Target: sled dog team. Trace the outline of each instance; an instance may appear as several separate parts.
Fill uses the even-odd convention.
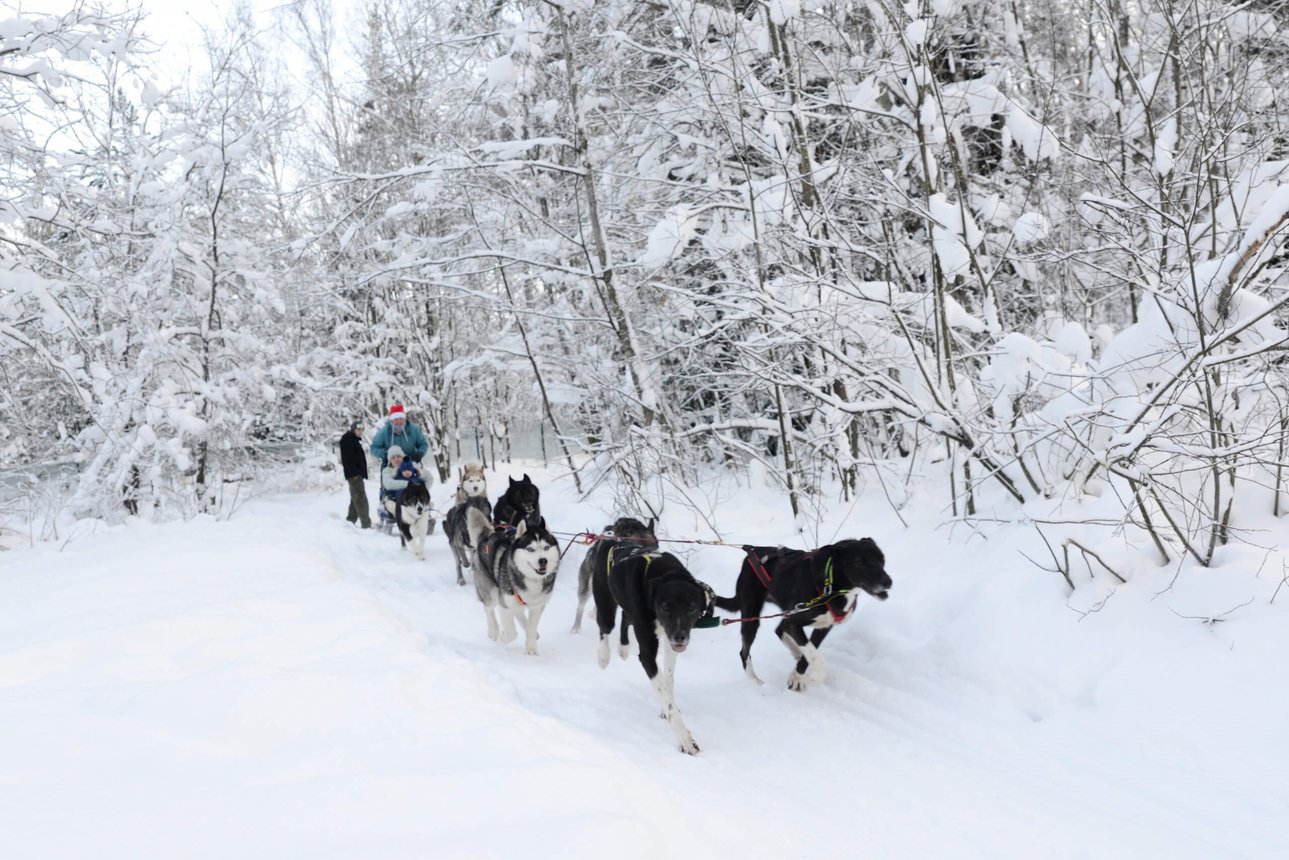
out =
[[[716,596],[710,587],[694,578],[677,557],[659,549],[654,523],[622,516],[588,550],[579,569],[576,614],[571,631],[579,632],[587,600],[592,597],[599,634],[597,657],[601,669],[610,663],[610,635],[622,610],[617,649],[622,660],[630,657],[629,628],[633,632],[639,659],[661,703],[662,711],[681,751],[692,755],[700,751],[674,702],[674,671],[677,655],[687,649],[692,629],[716,609],[735,614],[741,633],[740,657],[746,676],[760,684],[749,653],[762,619],[779,619],[774,632],[796,658],[787,685],[798,692],[823,679],[824,665],[818,649],[831,630],[851,616],[861,593],[886,601],[892,584],[884,568],[884,556],[872,538],[842,540],[810,551],[779,547],[747,546],[732,598]],[[466,585],[465,570],[471,571],[477,596],[484,608],[489,638],[506,644],[518,638],[517,623],[523,627],[526,654],[538,655],[538,624],[552,594],[560,557],[559,546],[540,513],[540,492],[526,473],[518,482],[513,477],[495,505],[489,504],[483,464],[472,460],[461,467],[453,506],[444,519],[444,531],[454,555],[458,585]],[[767,601],[779,609],[762,616]],[[659,647],[664,640],[662,670],[658,664]]]

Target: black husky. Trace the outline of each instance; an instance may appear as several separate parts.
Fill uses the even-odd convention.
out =
[[[691,631],[699,619],[711,606],[712,594],[709,588],[695,579],[675,556],[642,547],[618,544],[610,546],[606,563],[592,568],[592,587],[600,638],[597,654],[602,669],[609,663],[609,636],[615,625],[617,608],[622,607],[619,655],[625,659],[629,654],[628,626],[634,628],[640,662],[662,704],[662,717],[668,721],[681,751],[693,755],[700,751],[674,702],[674,671],[676,655],[687,648]],[[657,662],[660,632],[666,636],[669,647],[664,650],[664,669],[660,674]]]
[[[880,600],[886,600],[893,583],[885,570],[883,553],[871,538],[843,540],[808,552],[780,547],[743,546],[746,555],[738,577],[735,598],[715,597],[717,608],[737,613],[746,620],[742,623],[740,656],[747,676],[761,684],[753,668],[749,652],[761,624],[758,620],[767,598],[786,612],[775,632],[797,660],[787,682],[792,690],[805,690],[812,667],[818,680],[824,665],[817,649],[834,625],[847,619],[853,612],[860,590]],[[804,627],[814,627],[808,639]]]
[[[612,525],[605,528],[605,533],[587,552],[579,569],[577,592],[577,610],[571,632],[576,633],[580,631],[585,605],[590,596],[592,576],[595,568],[607,566],[610,550],[615,546],[629,547],[633,546],[657,550],[658,543],[655,533],[655,520],[651,518],[647,525],[634,518],[620,517]]]
[[[526,473],[519,482],[509,477],[509,485],[507,489],[497,501],[492,510],[493,521],[499,527],[515,527],[522,519],[531,519],[535,520],[540,518],[539,491]]]

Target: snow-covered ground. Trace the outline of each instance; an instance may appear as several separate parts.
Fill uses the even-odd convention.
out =
[[[1072,598],[1059,575],[1036,569],[1019,554],[1043,552],[1027,529],[1004,525],[985,535],[937,526],[942,515],[929,499],[904,511],[906,529],[876,493],[830,520],[821,538],[870,535],[882,544],[895,585],[887,603],[868,602],[824,644],[829,676],[804,694],[785,687],[791,658],[766,625],[753,651],[764,687],[743,677],[735,627],[701,630],[678,662],[676,698],[703,753],[680,755],[638,662],[596,668],[594,621],[570,635],[580,544],[569,549],[542,630],[540,657],[489,641],[473,589],[456,587],[447,541],[436,530],[427,562],[416,562],[393,537],[348,526],[340,488],[328,494],[282,496],[248,503],[231,519],[79,530],[72,540],[0,552],[0,852],[4,858],[490,858],[494,857],[1269,858],[1289,857],[1289,586],[1271,602],[1284,576],[1281,557],[1234,551],[1217,570],[1134,570],[1129,585],[1083,579]],[[717,526],[728,541],[795,543],[786,504],[768,491],[722,492]],[[525,468],[541,486],[548,524],[562,534],[601,527],[617,513],[605,502],[582,502],[541,468]],[[741,559],[737,548],[673,544],[697,576],[729,595]],[[666,510],[658,532],[667,537],[711,537],[694,513]],[[489,474],[495,496],[507,473]]]

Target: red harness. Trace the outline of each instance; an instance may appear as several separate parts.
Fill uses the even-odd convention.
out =
[[[844,608],[842,612],[839,613],[834,610],[830,602],[824,604],[830,614],[833,618],[835,623],[843,623],[849,616],[854,608],[855,604],[850,604],[848,608]],[[844,592],[841,594],[844,596]]]
[[[771,579],[769,573],[760,557],[754,552],[749,550],[747,555],[749,566],[760,581],[767,591],[772,593]]]

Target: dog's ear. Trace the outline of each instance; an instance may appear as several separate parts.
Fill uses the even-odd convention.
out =
[[[516,527],[515,534],[515,538],[517,539],[523,536],[527,531],[527,519],[520,519]]]
[[[518,483],[513,478],[513,477],[508,476],[508,478],[510,486],[514,486]]]
[[[647,532],[651,535],[655,535],[655,518],[650,518],[646,527]]]
[[[521,483],[526,483],[531,484],[532,482],[529,476],[525,473],[523,476]]]

